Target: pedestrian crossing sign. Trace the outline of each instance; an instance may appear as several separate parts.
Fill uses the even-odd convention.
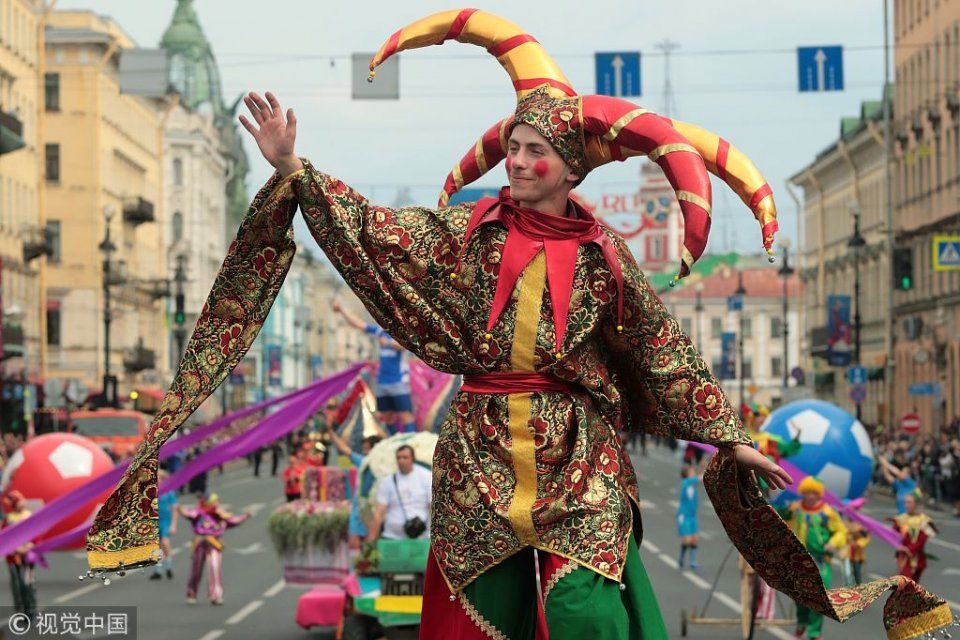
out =
[[[933,237],[932,254],[932,263],[935,271],[949,271],[956,270],[960,271],[960,235],[941,235]]]

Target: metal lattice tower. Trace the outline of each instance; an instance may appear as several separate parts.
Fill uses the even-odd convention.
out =
[[[675,117],[677,114],[677,105],[671,81],[671,56],[672,52],[680,48],[679,43],[673,41],[668,39],[655,43],[655,47],[662,52],[664,63],[664,71],[663,102],[661,106],[661,113],[667,117]]]

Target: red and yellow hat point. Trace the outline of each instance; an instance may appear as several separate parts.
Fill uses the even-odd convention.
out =
[[[610,162],[645,155],[661,167],[675,191],[684,220],[684,243],[678,279],[687,275],[705,249],[711,223],[711,172],[725,182],[748,206],[761,227],[763,247],[770,253],[778,226],[772,189],[749,158],[722,138],[698,126],[666,118],[623,99],[599,95],[579,96],[553,59],[536,39],[513,23],[492,14],[471,8],[437,13],[414,22],[391,35],[370,62],[371,80],[377,66],[397,52],[443,43],[450,40],[482,46],[496,58],[509,74],[518,100],[518,111],[497,122],[483,134],[448,175],[438,203],[444,207],[452,195],[481,177],[506,157],[508,136],[518,118],[528,125],[531,107],[573,112],[570,118],[543,118],[535,128],[551,141],[573,170],[585,173]],[[569,148],[570,127],[580,127],[578,150]],[[555,121],[556,131],[548,130]]]

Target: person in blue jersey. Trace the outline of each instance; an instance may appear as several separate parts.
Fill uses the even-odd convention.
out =
[[[685,465],[680,472],[682,478],[679,492],[676,519],[681,545],[678,566],[682,569],[689,551],[690,568],[696,570],[700,566],[697,560],[699,529],[698,517],[700,477],[693,465]]]
[[[155,567],[149,579],[153,580],[160,580],[165,570],[168,579],[173,579],[171,537],[176,534],[178,516],[176,491],[169,491],[160,495],[158,499],[158,513],[160,546],[163,553],[162,560]],[[158,479],[161,483],[170,475],[166,469],[160,469],[158,473]]]
[[[897,511],[898,516],[906,513],[905,498],[919,487],[912,475],[909,464],[902,460],[902,455],[898,452],[893,463],[882,456],[878,457],[885,478],[895,492]]]
[[[410,376],[408,352],[383,329],[377,325],[367,323],[334,300],[333,309],[341,315],[350,326],[376,338],[379,344],[379,365],[376,390],[377,410],[381,415],[381,420],[392,434],[398,431],[411,432],[416,431],[410,389]]]

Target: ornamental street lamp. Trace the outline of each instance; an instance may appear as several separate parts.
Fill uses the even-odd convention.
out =
[[[104,254],[102,283],[103,293],[104,356],[103,395],[103,403],[108,406],[116,406],[116,378],[111,375],[110,362],[110,339],[112,315],[110,289],[112,282],[112,254],[117,251],[117,246],[111,241],[111,223],[116,211],[112,205],[107,205],[104,209],[105,233],[103,241],[98,246],[99,250]]]
[[[854,231],[847,243],[848,248],[852,251],[854,267],[854,364],[858,366],[861,364],[861,336],[860,285],[860,259],[861,249],[867,244],[860,232],[860,211],[855,205],[851,209],[854,220]],[[857,402],[856,407],[857,420],[861,419],[862,410],[861,403]]]
[[[783,352],[783,368],[782,366],[783,380],[782,384],[785,393],[789,384],[789,345],[788,336],[789,332],[788,311],[788,285],[789,279],[795,272],[794,268],[789,265],[789,247],[783,244],[783,262],[778,272],[779,276],[783,279],[782,302],[783,317],[782,322]]]
[[[738,286],[735,293],[740,299],[739,311],[738,352],[738,357],[740,365],[739,386],[740,410],[741,416],[743,415],[742,408],[745,403],[745,378],[744,371],[745,367],[744,354],[744,300],[746,293],[743,281],[743,272],[738,270]]]

